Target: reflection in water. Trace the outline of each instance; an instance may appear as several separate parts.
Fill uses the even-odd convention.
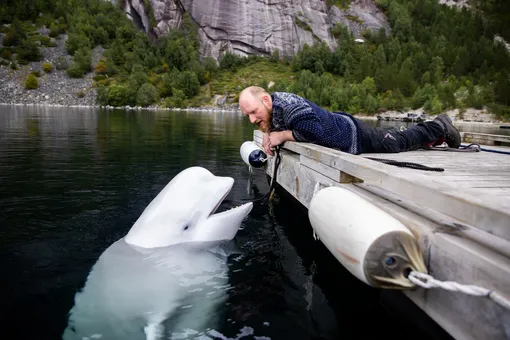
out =
[[[162,339],[188,332],[192,334],[202,333],[208,328],[215,328],[221,318],[218,312],[227,299],[228,273],[227,258],[223,254],[210,252],[208,248],[191,247],[184,244],[152,249],[145,249],[129,245],[121,239],[108,248],[93,267],[83,290],[77,293],[74,305],[70,312],[69,323],[63,334],[63,340],[91,338],[96,334],[106,339]]]
[[[143,210],[172,177],[186,167],[200,165],[219,176],[232,176],[235,180],[234,187],[220,207],[220,211],[261,196],[268,191],[267,179],[262,170],[255,170],[250,184],[248,171],[239,154],[240,145],[253,137],[253,126],[238,113],[184,112],[161,112],[30,107],[0,107],[0,202],[3,212],[0,216],[0,263],[3,273],[0,283],[0,300],[7,314],[2,321],[18,339],[60,339],[66,326],[76,292],[83,288],[93,266],[108,247],[126,234]],[[267,206],[254,208],[234,240],[243,255],[232,255],[228,260],[230,289],[225,303],[220,304],[216,313],[222,316],[218,328],[207,335],[214,340],[222,335],[230,338],[257,339],[353,339],[376,335],[400,338],[449,338],[409,302],[396,314],[388,312],[389,302],[381,298],[380,291],[366,286],[347,272],[319,242],[314,242],[306,213],[282,191],[277,191],[271,215]],[[420,327],[411,321],[420,320]]]

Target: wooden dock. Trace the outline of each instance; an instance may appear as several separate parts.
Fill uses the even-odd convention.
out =
[[[418,240],[430,274],[438,280],[485,287],[510,297],[510,155],[485,151],[475,152],[454,152],[421,150],[396,154],[369,154],[353,155],[308,143],[286,142],[281,149],[281,162],[277,175],[277,183],[308,209],[314,188],[318,181],[328,185],[341,185],[365,198],[399,220],[408,227]],[[455,339],[510,339],[510,312],[486,297],[476,297],[440,289],[417,289],[403,292]],[[426,171],[395,166],[368,159],[366,157],[381,158],[422,164],[429,167],[442,167],[444,172]],[[270,157],[265,170],[270,177],[273,173],[274,157]],[[255,130],[254,141],[261,146],[262,132]],[[510,152],[510,148],[491,146],[483,148]]]
[[[468,143],[476,143],[491,146],[505,146],[510,147],[510,136],[504,135],[489,134],[481,133],[466,132],[462,132],[461,135],[463,140]]]

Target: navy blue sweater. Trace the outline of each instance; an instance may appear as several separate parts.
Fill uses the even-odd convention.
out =
[[[330,112],[309,101],[295,94],[283,92],[275,92],[271,95],[272,99],[272,125],[271,130],[276,131],[291,130],[295,140],[301,142],[309,142],[331,148],[335,148],[347,153],[356,154],[361,154],[361,141],[358,127],[356,122],[351,116],[343,112]]]

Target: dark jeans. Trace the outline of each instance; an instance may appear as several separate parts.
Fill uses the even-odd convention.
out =
[[[400,131],[396,128],[375,128],[370,126],[362,121],[357,119],[358,126],[361,132],[362,153],[398,153],[398,152],[415,150],[432,143],[445,135],[442,128],[436,121],[422,122],[413,126],[404,131]]]

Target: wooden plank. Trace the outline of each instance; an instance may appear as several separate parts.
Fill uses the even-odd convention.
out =
[[[333,168],[309,158],[308,157],[300,156],[300,165],[308,167],[318,172],[331,179],[340,183],[355,183],[364,182],[360,179],[345,173]]]
[[[481,175],[459,176],[455,175],[443,176],[442,179],[451,182],[463,182],[476,181],[497,182],[501,182],[510,184],[509,182],[510,178],[507,176],[492,176],[485,174],[487,175]]]
[[[329,177],[336,177],[337,172],[329,171],[327,176],[299,162],[305,159],[303,155],[297,157],[287,150],[282,150],[282,164],[278,174],[278,183],[307,208],[313,195],[313,189],[317,182],[333,185],[340,185],[360,195],[404,223],[416,236],[425,257],[429,271],[436,278],[442,280],[450,280],[466,284],[475,284],[510,295],[510,262],[508,255],[504,256],[493,250],[475,243],[470,239],[486,237],[485,244],[490,245],[494,239],[500,240],[502,251],[510,249],[507,242],[490,234],[469,226],[450,230],[446,226],[463,223],[445,216],[446,221],[434,222],[427,218],[428,209],[415,205],[422,215],[417,214],[400,205],[399,199],[395,200],[398,204],[366,190],[370,186],[383,191],[370,184],[340,184]],[[454,337],[460,339],[506,339],[506,326],[510,318],[510,311],[504,309],[486,298],[474,297],[463,294],[436,289],[430,290],[417,289],[403,292],[441,326]],[[271,158],[265,172],[271,177],[275,158]]]
[[[483,194],[491,195],[496,196],[501,196],[501,199],[508,199],[509,196],[510,198],[510,189],[508,188],[479,188],[478,190]]]
[[[488,182],[490,181],[455,181],[457,182],[452,182],[450,183],[458,188],[469,188],[473,189],[480,188],[510,188],[510,183],[507,182],[509,181]]]
[[[486,145],[510,145],[510,136],[504,135],[486,134],[482,133],[464,132],[462,136],[462,140],[467,143],[478,143]]]
[[[457,170],[448,172],[448,175],[441,173],[431,173],[428,175],[434,176],[438,175],[442,178],[453,177],[457,178],[460,177],[471,177],[469,176],[478,177],[489,177],[493,176],[499,178],[510,178],[509,173],[504,171],[493,171],[487,170],[483,171],[483,170],[473,172],[465,169],[459,169]]]
[[[333,168],[309,158],[308,157],[300,156],[300,164],[308,167],[329,178],[335,181],[340,183],[341,171],[337,169]]]
[[[379,197],[416,215],[427,219],[436,224],[434,232],[453,234],[468,239],[481,245],[491,250],[510,259],[510,242],[496,236],[474,227],[466,225],[460,226],[457,221],[445,215],[431,209],[407,200],[402,199],[402,197],[381,188],[365,183],[354,185]],[[386,212],[393,214],[392,208]],[[408,226],[413,232],[414,228]]]
[[[510,312],[487,298],[474,297],[459,293],[455,293],[440,289],[408,291],[404,292],[423,310],[455,338],[460,339],[508,339],[508,326],[510,322]],[[431,244],[429,263],[430,271],[436,279],[444,281],[453,281],[465,284],[474,284],[501,292],[508,296],[510,284],[510,264],[509,260],[490,253],[473,242],[452,235],[442,234],[436,234]]]
[[[482,194],[478,194],[459,188],[440,180],[440,176],[427,176],[415,170],[400,168],[369,160],[357,155],[353,155],[336,150],[308,143],[286,142],[283,148],[319,162],[398,194],[403,197],[433,209],[462,222],[494,234],[510,241],[510,200],[497,199],[493,196]]]

